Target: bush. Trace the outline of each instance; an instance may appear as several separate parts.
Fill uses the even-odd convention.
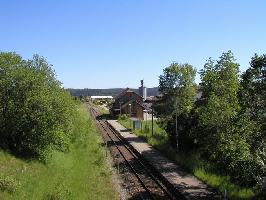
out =
[[[121,116],[120,114],[118,120],[125,120],[129,119],[127,115],[126,114],[122,114]]]
[[[263,140],[258,148],[256,152],[256,156],[255,160],[261,170],[261,174],[257,175],[257,180],[259,189],[262,196],[266,196],[266,140]]]
[[[254,186],[256,183],[256,176],[261,175],[261,170],[259,166],[256,162],[254,158],[254,153],[252,148],[252,144],[251,140],[255,138],[257,134],[258,129],[256,128],[256,124],[245,115],[243,114],[239,114],[235,117],[228,124],[218,131],[214,129],[210,129],[206,128],[204,132],[209,132],[212,134],[206,134],[204,142],[211,141],[213,142],[205,143],[205,147],[201,149],[201,152],[204,152],[205,158],[213,162],[220,172],[230,175],[231,179],[238,184],[244,186]]]
[[[74,199],[73,196],[73,195],[69,189],[63,184],[61,184],[55,188],[54,189],[53,191],[46,195],[45,196],[43,199],[44,200],[61,200],[70,199]]]
[[[6,176],[0,175],[0,190],[2,191],[6,191],[10,193],[12,193],[16,191],[19,185],[19,183],[14,179],[8,176]]]
[[[60,82],[55,78],[55,74],[44,58],[37,55],[34,55],[32,60],[24,60],[18,55],[14,53],[0,53],[0,138],[1,136],[0,146],[4,149],[8,150],[20,156],[27,157],[44,157],[48,149],[56,149],[60,151],[67,151],[69,146],[71,135],[71,116],[75,107],[70,96],[62,87]]]

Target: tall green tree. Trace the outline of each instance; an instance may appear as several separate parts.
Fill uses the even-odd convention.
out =
[[[36,55],[30,60],[24,60],[18,55],[14,53],[6,53],[2,52],[0,55],[0,138],[1,136],[0,145],[1,147],[22,156],[39,157],[43,155],[45,151],[50,148],[57,149],[64,152],[68,149],[71,138],[71,118],[74,106],[70,96],[62,87],[60,82],[55,78],[55,74],[46,60],[42,57]]]
[[[241,103],[244,110],[248,113],[250,117],[258,123],[261,127],[261,131],[263,132],[263,136],[266,137],[266,56],[265,54],[261,56],[255,54],[255,56],[251,59],[250,66],[247,70],[243,73],[241,83],[242,89],[240,94],[241,98]]]
[[[257,130],[256,124],[244,113],[242,113],[238,96],[241,87],[240,85],[239,64],[236,63],[232,52],[230,51],[223,53],[217,62],[209,59],[200,73],[202,81],[203,97],[201,106],[198,108],[199,120],[199,124],[202,129],[199,140],[203,151],[207,156],[210,159],[220,166],[225,171],[231,175],[233,179],[243,184],[254,184],[254,176],[253,172],[256,171],[258,166],[254,163],[250,140],[251,141],[254,134]]]
[[[205,145],[210,144],[206,147],[211,151],[213,150],[211,147],[213,143],[214,147],[218,141],[218,134],[222,132],[229,127],[231,119],[237,115],[239,109],[238,94],[240,86],[239,79],[239,64],[235,62],[235,60],[232,51],[227,52],[222,54],[219,60],[215,64],[215,61],[210,58],[205,65],[203,70],[200,71],[201,79],[202,80],[201,85],[203,92],[203,105],[199,109],[199,116],[201,125],[206,127],[210,131],[205,131],[206,135],[202,135],[202,140],[206,139]]]
[[[177,122],[181,115],[186,115],[192,110],[194,101],[196,97],[196,93],[195,80],[196,70],[193,66],[188,64],[184,64],[172,63],[169,67],[165,68],[162,75],[160,75],[159,80],[159,89],[162,95],[162,98],[159,105],[156,108],[157,111],[165,121],[165,123],[173,123],[173,119],[175,119],[175,132],[176,144],[177,152],[179,149],[179,129],[183,129],[178,126]]]
[[[253,133],[252,137],[250,140],[251,148],[253,149],[255,160],[259,167],[258,173],[256,173],[257,178],[260,185],[263,191],[264,195],[266,194],[266,136],[266,54],[260,56],[256,54],[251,59],[250,66],[242,75],[241,85],[240,100],[243,112],[249,116],[252,120],[256,122],[256,126],[259,130]]]

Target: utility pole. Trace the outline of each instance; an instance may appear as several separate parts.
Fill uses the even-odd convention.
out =
[[[176,140],[176,150],[178,154],[179,150],[179,144],[178,146],[179,140],[179,135],[178,130],[177,117],[178,117],[177,114],[177,101],[175,98],[175,126]]]
[[[122,114],[121,106],[122,102],[119,102],[120,106],[120,117]]]
[[[145,122],[144,133],[145,131],[146,138],[147,140],[147,110],[146,109],[144,110],[145,114],[145,120],[146,118]]]
[[[130,125],[132,129],[133,129],[131,121],[131,111],[132,113],[131,108],[131,104],[127,104],[129,105],[130,114],[129,115],[130,121]]]
[[[154,133],[153,128],[153,105],[152,108],[152,138],[153,136],[153,131]]]

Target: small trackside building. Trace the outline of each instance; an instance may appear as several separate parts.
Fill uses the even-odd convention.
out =
[[[144,109],[145,109],[143,105],[143,97],[139,95],[132,90],[128,88],[127,88],[117,96],[114,101],[110,110],[110,112],[113,116],[117,116],[120,114],[125,114],[131,117],[136,118],[143,120],[144,118]]]

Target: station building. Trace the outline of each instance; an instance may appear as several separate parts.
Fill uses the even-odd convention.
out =
[[[143,120],[144,118],[144,111],[145,109],[143,105],[143,97],[138,94],[132,90],[128,88],[127,88],[115,98],[112,106],[110,111],[112,115],[117,116],[120,114],[125,114],[133,118],[135,118]]]

